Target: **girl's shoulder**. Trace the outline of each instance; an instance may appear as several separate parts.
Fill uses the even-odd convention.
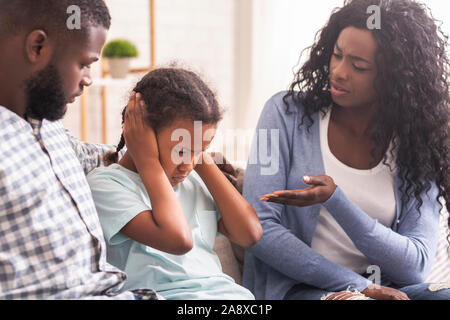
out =
[[[134,190],[136,185],[140,184],[141,180],[139,174],[127,169],[116,163],[110,164],[112,165],[98,167],[92,170],[87,176],[87,180],[91,187],[94,185],[101,188],[103,184],[104,187],[106,183],[114,183],[126,188],[130,188]]]

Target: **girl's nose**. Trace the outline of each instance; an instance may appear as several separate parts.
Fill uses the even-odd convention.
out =
[[[183,163],[178,166],[178,168],[177,168],[180,173],[186,174],[192,171],[194,167],[194,164],[191,162],[187,163]]]

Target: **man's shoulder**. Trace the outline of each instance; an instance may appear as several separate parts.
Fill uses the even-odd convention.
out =
[[[0,135],[4,140],[6,135],[7,136],[12,133],[17,133],[21,131],[27,131],[31,134],[31,127],[27,121],[16,114],[10,110],[0,105]]]

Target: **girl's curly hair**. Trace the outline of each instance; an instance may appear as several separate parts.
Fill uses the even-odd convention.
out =
[[[333,103],[329,89],[329,64],[335,44],[341,31],[350,26],[362,29],[368,29],[367,22],[371,15],[367,11],[371,5],[379,6],[381,15],[381,29],[373,29],[372,33],[378,44],[376,59],[378,74],[373,84],[377,92],[379,109],[371,136],[375,144],[372,156],[378,147],[386,149],[386,142],[392,137],[393,151],[396,155],[396,164],[403,192],[402,201],[408,201],[414,196],[417,201],[417,208],[419,212],[423,202],[421,196],[424,191],[428,192],[434,182],[439,188],[438,201],[442,198],[446,201],[446,207],[450,210],[450,129],[449,59],[446,53],[448,46],[448,36],[443,33],[439,22],[434,19],[426,6],[411,0],[346,0],[343,7],[334,10],[327,24],[317,33],[315,42],[310,48],[309,60],[300,69],[283,100],[287,106],[288,98],[304,106],[304,113],[300,126],[309,121],[308,130],[312,124],[312,115],[317,112],[325,112]],[[382,161],[386,164],[387,154]],[[448,223],[450,227],[450,217]]]
[[[205,124],[216,124],[222,119],[223,111],[220,107],[213,92],[198,75],[191,71],[185,69],[173,67],[155,69],[146,74],[136,85],[133,91],[141,94],[147,108],[147,117],[146,122],[154,129],[156,133],[162,128],[171,125],[176,119],[190,119],[194,121],[200,121]],[[119,143],[115,152],[106,153],[104,160],[106,165],[117,162],[120,150],[125,146],[125,141],[122,133]],[[122,111],[122,124],[125,116],[126,107]]]

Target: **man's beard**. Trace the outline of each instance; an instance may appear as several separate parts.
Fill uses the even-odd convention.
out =
[[[67,109],[66,106],[67,102],[62,85],[62,79],[57,69],[54,65],[50,64],[42,70],[35,73],[30,78],[26,80],[26,91],[27,103],[26,116],[34,119],[41,120],[46,119],[50,121],[54,121],[62,119],[65,114]]]

